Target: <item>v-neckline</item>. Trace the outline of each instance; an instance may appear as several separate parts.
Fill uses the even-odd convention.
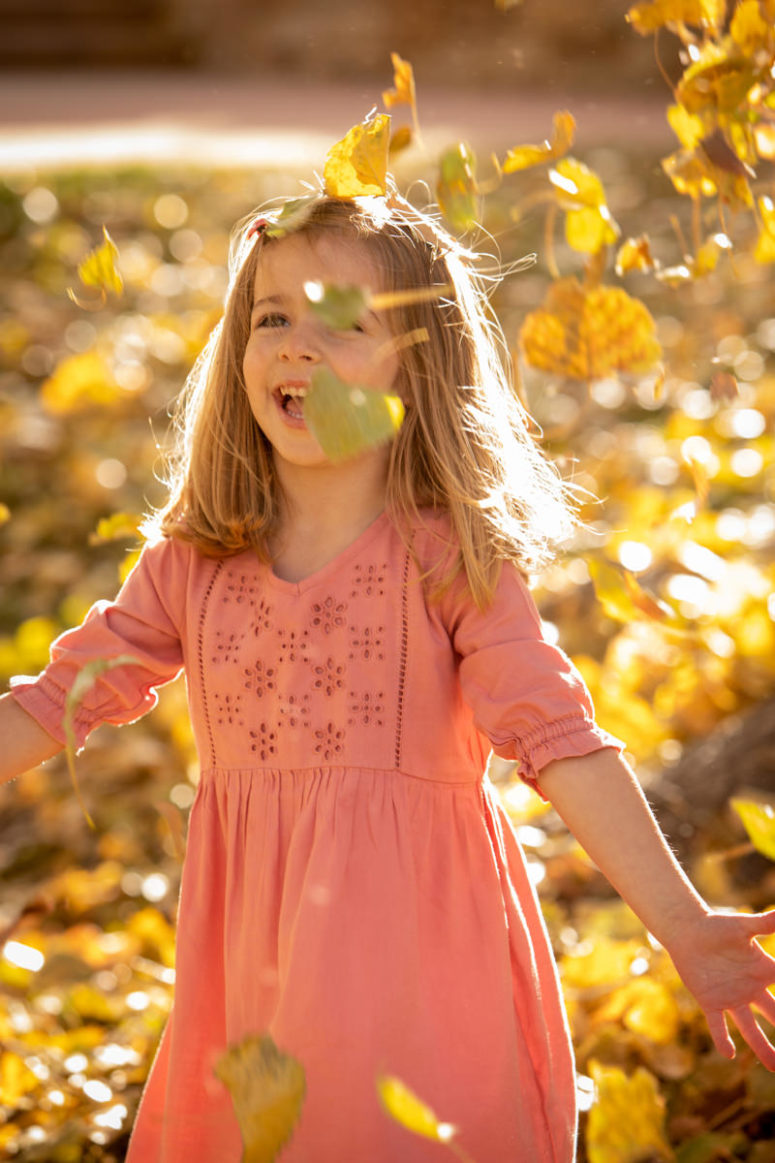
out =
[[[274,571],[270,563],[265,565],[267,580],[273,588],[293,594],[299,594],[312,587],[321,584],[332,574],[337,572],[360,552],[382,529],[389,521],[387,512],[383,510],[352,542],[336,554],[326,563],[303,578],[296,581],[292,581],[281,578]]]

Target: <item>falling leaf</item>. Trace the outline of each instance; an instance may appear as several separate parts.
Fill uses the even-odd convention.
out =
[[[58,364],[53,373],[41,386],[41,397],[46,409],[57,416],[76,412],[96,406],[109,406],[126,397],[116,383],[105,360],[93,350],[67,357]]]
[[[334,462],[351,459],[369,448],[393,439],[403,421],[404,407],[400,398],[374,389],[344,382],[327,368],[319,368],[313,373],[311,389],[304,398],[303,409],[305,421],[327,457]]]
[[[772,804],[737,798],[731,798],[730,804],[740,817],[751,842],[758,851],[770,859],[775,861],[775,809]]]
[[[408,126],[401,126],[394,131],[390,139],[389,148],[389,155],[392,157],[406,149],[412,143],[412,129]]]
[[[681,104],[669,106],[666,114],[668,122],[685,150],[693,150],[705,135],[706,131],[703,119],[698,116],[690,114]]]
[[[285,203],[279,213],[268,222],[265,231],[266,237],[281,238],[303,227],[310,215],[318,199],[314,196],[308,196],[289,201]]]
[[[593,380],[620,372],[640,373],[649,371],[658,363],[661,353],[654,322],[646,307],[621,289],[607,286],[585,288],[573,277],[553,283],[542,307],[527,315],[520,332],[520,342],[526,359],[533,367],[581,380]]]
[[[559,162],[549,175],[558,204],[566,213],[565,231],[566,239],[571,247],[583,253],[595,254],[603,247],[617,241],[620,231],[607,206],[604,188],[598,175],[583,164],[569,157]]]
[[[456,1128],[450,1124],[440,1122],[430,1108],[400,1080],[392,1076],[380,1075],[377,1079],[377,1091],[384,1110],[393,1119],[408,1130],[420,1136],[447,1144],[456,1135]]]
[[[441,155],[440,173],[436,188],[437,201],[447,221],[454,230],[462,232],[477,226],[477,208],[476,159],[469,147],[463,143],[459,143]]]
[[[640,1163],[647,1158],[654,1163],[672,1160],[674,1156],[665,1136],[665,1105],[654,1076],[641,1066],[629,1076],[616,1066],[606,1066],[591,1060],[587,1068],[596,1086],[597,1098],[589,1112],[586,1136],[588,1163]]]
[[[100,301],[104,302],[109,292],[120,297],[123,289],[123,280],[117,266],[119,254],[118,249],[103,225],[103,243],[91,251],[78,267],[78,274],[84,286],[96,288],[100,293]],[[69,287],[68,296],[78,305],[84,305],[73,290]]]
[[[358,322],[369,304],[369,293],[366,288],[356,285],[325,284],[316,281],[304,283],[304,291],[313,313],[327,326],[337,330],[348,330]]]
[[[754,253],[755,260],[761,264],[775,262],[775,204],[770,197],[765,196],[758,199],[758,208],[761,219],[762,225],[757,241]]]
[[[393,52],[391,56],[391,62],[394,72],[394,87],[383,92],[383,102],[386,108],[391,109],[399,105],[407,105],[411,109],[412,117],[416,119],[416,89],[412,65],[397,53]]]
[[[390,130],[390,116],[385,114],[375,114],[349,130],[345,137],[329,150],[324,167],[325,192],[331,197],[342,198],[385,194]]]
[[[674,26],[684,24],[703,27],[718,28],[723,22],[725,11],[725,0],[648,0],[630,8],[626,15],[626,20],[642,35],[648,35],[665,26]]]
[[[291,1137],[299,1118],[306,1091],[305,1073],[300,1062],[279,1049],[269,1035],[253,1035],[230,1047],[218,1060],[214,1069],[216,1076],[230,1091],[243,1141],[242,1163],[272,1163]]]
[[[575,129],[575,120],[569,111],[559,111],[554,114],[554,123],[552,141],[547,140],[541,145],[524,145],[511,149],[504,160],[502,167],[504,173],[516,172],[563,156],[572,145]]]
[[[676,617],[671,608],[644,589],[630,572],[619,568],[600,558],[588,557],[587,563],[597,596],[606,614],[618,621],[628,624],[641,615],[660,621]]]
[[[63,726],[66,742],[66,756],[69,773],[78,802],[89,825],[94,828],[94,823],[83,801],[75,770],[75,760],[77,745],[75,730],[75,719],[78,708],[84,697],[92,688],[102,674],[117,667],[131,665],[140,665],[139,660],[132,655],[119,655],[112,659],[95,659],[81,668],[67,694],[64,705]]]
[[[655,261],[651,251],[651,245],[648,236],[644,234],[636,238],[629,238],[622,245],[617,254],[615,267],[617,275],[621,276],[625,273],[633,271],[645,271],[653,269],[655,265]]]
[[[730,402],[738,398],[740,394],[739,384],[735,376],[727,370],[718,369],[713,373],[709,386],[709,392],[712,399],[717,402]]]
[[[766,49],[769,30],[767,22],[762,18],[760,6],[757,0],[738,0],[729,25],[729,33],[732,39],[744,53],[750,55],[761,49]]]

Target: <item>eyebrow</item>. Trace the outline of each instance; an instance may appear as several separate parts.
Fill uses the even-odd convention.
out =
[[[251,316],[259,309],[267,305],[281,305],[283,301],[282,296],[272,295],[254,301],[251,310]]]

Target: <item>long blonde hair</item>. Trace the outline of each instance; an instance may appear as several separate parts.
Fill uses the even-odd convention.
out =
[[[365,247],[387,292],[436,288],[439,296],[390,307],[388,322],[394,337],[425,328],[429,340],[402,348],[397,390],[407,401],[406,417],[391,447],[385,506],[401,531],[411,530],[425,507],[449,514],[456,550],[442,586],[463,567],[473,597],[482,607],[491,599],[502,560],[511,560],[526,572],[545,563],[573,526],[568,489],[531,434],[530,422],[513,389],[507,345],[488,304],[488,283],[476,270],[476,257],[463,249],[430,214],[420,212],[394,193],[387,198],[341,200],[322,195],[310,201],[298,230],[309,237],[331,232]],[[232,554],[251,548],[267,561],[267,546],[278,526],[280,495],[270,447],[251,412],[242,373],[243,354],[249,338],[255,274],[264,249],[277,244],[275,238],[250,235],[251,216],[234,233],[230,258],[230,282],[225,312],[187,380],[175,414],[175,443],[168,462],[169,501],[147,525],[158,533],[187,539],[208,555]]]

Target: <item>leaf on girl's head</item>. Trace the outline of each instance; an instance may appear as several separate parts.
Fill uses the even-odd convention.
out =
[[[329,196],[337,198],[351,198],[361,196],[384,195],[386,188],[388,154],[390,135],[390,115],[376,114],[348,131],[345,137],[329,150],[324,167],[325,190]]]
[[[634,1163],[641,1159],[668,1161],[674,1159],[674,1154],[665,1136],[665,1102],[659,1091],[657,1079],[643,1067],[638,1067],[630,1077],[617,1067],[602,1065],[595,1061],[590,1061],[587,1068],[595,1084],[598,1098],[589,1111],[586,1135],[586,1146],[589,1163]]]
[[[390,1117],[408,1130],[423,1137],[445,1143],[451,1142],[456,1133],[456,1128],[448,1123],[440,1123],[433,1111],[396,1077],[383,1075],[377,1077],[377,1091],[384,1110]]]
[[[75,732],[75,719],[78,708],[83,699],[103,673],[120,666],[141,665],[140,660],[131,655],[120,655],[111,659],[96,659],[82,667],[75,679],[66,697],[62,722],[66,741],[66,756],[69,773],[78,802],[90,827],[95,826],[82,798],[75,771],[75,759],[77,744]]]
[[[554,114],[554,123],[552,139],[546,141],[541,145],[528,145],[516,147],[510,150],[501,167],[504,173],[516,172],[553,159],[562,157],[572,145],[576,122],[569,111],[559,111]]]
[[[272,1163],[291,1137],[299,1118],[306,1090],[304,1069],[299,1061],[279,1049],[269,1035],[253,1035],[230,1047],[218,1060],[214,1068],[215,1075],[227,1088],[231,1095],[244,1146],[242,1163]]]
[[[312,311],[327,326],[337,330],[347,330],[359,321],[370,301],[368,289],[358,285],[325,284],[318,281],[304,283],[304,291]]]
[[[119,255],[118,249],[104,226],[103,227],[104,242],[91,251],[78,267],[78,274],[84,286],[95,288],[100,291],[99,306],[104,303],[109,292],[119,297],[123,290],[123,280],[116,265]],[[82,302],[70,287],[67,294],[76,305],[90,307],[92,304]]]
[[[475,156],[468,146],[462,142],[449,149],[442,155],[440,163],[440,172],[436,187],[436,197],[441,210],[448,223],[457,231],[465,231],[477,225],[477,205],[476,162]]]
[[[404,405],[399,397],[370,388],[344,382],[327,368],[319,368],[313,373],[311,389],[304,398],[303,411],[305,422],[329,460],[337,462],[353,458],[369,448],[393,439],[402,424],[404,416]]]
[[[266,226],[265,233],[267,237],[281,238],[290,233],[301,228],[307,220],[315,204],[318,200],[316,195],[311,195],[289,201],[285,203],[280,211]]]
[[[571,276],[553,283],[541,307],[526,317],[520,332],[520,343],[527,362],[536,368],[580,380],[590,381],[623,372],[642,373],[652,370],[658,363],[661,353],[654,321],[644,304],[621,289],[604,285],[588,288]]]
[[[736,811],[742,822],[751,842],[758,851],[770,859],[775,861],[775,809],[771,804],[738,798],[734,798],[730,801],[732,808]]]
[[[616,273],[620,276],[627,272],[652,270],[656,265],[651,250],[651,245],[648,236],[644,234],[636,238],[629,238],[622,245],[617,253],[615,267]]]
[[[391,52],[391,62],[394,72],[394,88],[383,91],[383,104],[389,109],[402,104],[408,105],[414,113],[416,109],[416,91],[412,65],[397,53]]]

